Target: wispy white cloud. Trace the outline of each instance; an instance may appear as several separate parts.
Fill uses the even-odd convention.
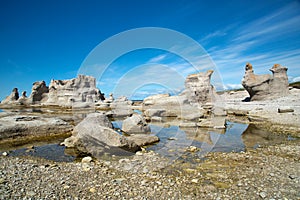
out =
[[[240,84],[224,84],[224,88],[225,90],[234,89],[239,89],[244,87]]]
[[[162,54],[160,55],[155,57],[149,60],[148,63],[158,63],[164,60],[167,56],[167,54]]]
[[[296,3],[291,3],[286,6],[267,15],[246,24],[238,26],[230,26],[233,28],[231,29],[226,28],[225,42],[221,42],[216,45],[214,41],[219,36],[217,33],[225,32],[224,30],[214,32],[203,38],[210,38],[212,46],[207,43],[208,50],[207,50],[215,63],[223,79],[226,84],[239,84],[244,72],[244,67],[247,62],[251,62],[253,65],[256,73],[269,73],[268,71],[276,62],[289,68],[288,73],[292,73],[298,76],[300,75],[300,69],[298,66],[300,55],[300,49],[297,49],[300,43],[300,11],[299,13],[300,6]],[[290,45],[291,41],[295,45]]]
[[[300,80],[300,76],[293,78],[292,82],[299,82]]]

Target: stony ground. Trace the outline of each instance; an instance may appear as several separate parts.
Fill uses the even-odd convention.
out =
[[[292,141],[281,145],[265,147],[242,153],[209,153],[205,161],[200,160],[193,164],[177,161],[172,164],[168,163],[153,152],[139,153],[132,157],[113,161],[99,161],[88,163],[57,163],[36,158],[21,158],[5,156],[0,156],[0,199],[300,199],[300,150],[299,141]]]

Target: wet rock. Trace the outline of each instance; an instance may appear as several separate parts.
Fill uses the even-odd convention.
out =
[[[165,116],[166,110],[164,109],[148,109],[144,111],[145,116],[153,118],[154,117],[161,117]]]
[[[36,116],[18,115],[11,116],[7,116],[0,118],[0,139],[4,139],[21,137],[28,136],[39,137],[56,135],[57,134],[69,133],[73,128],[70,124],[58,118],[44,117],[44,118]]]

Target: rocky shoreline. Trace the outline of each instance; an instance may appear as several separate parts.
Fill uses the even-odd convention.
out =
[[[164,165],[164,159],[152,152],[139,153],[128,159],[105,161],[96,161],[85,163],[57,163],[46,160],[35,158],[12,157],[0,156],[1,163],[0,180],[0,199],[118,199],[230,199],[234,198],[245,199],[300,199],[300,162],[299,158],[300,152],[299,141],[279,145],[266,147],[251,151],[238,153],[209,153],[204,161],[199,161],[197,165],[178,161]]]
[[[288,87],[286,68],[276,64],[271,69],[272,75],[255,75],[251,64],[247,63],[245,75],[242,83],[246,91],[229,91],[218,94],[210,81],[213,71],[209,70],[205,73],[192,74],[186,78],[184,91],[176,96],[160,94],[145,98],[139,105],[124,97],[114,98],[111,93],[107,99],[96,86],[96,78],[82,75],[70,80],[52,80],[48,87],[44,81],[34,82],[30,96],[26,97],[25,91],[20,98],[16,87],[12,92],[0,105],[5,111],[0,114],[0,145],[7,145],[11,148],[38,140],[49,140],[56,137],[63,137],[66,149],[87,156],[80,162],[57,162],[31,157],[13,157],[5,152],[0,157],[0,199],[233,199],[300,199],[300,164],[299,160],[300,146],[300,89]],[[218,138],[213,141],[211,131],[219,135],[224,134],[228,125],[227,120],[238,121],[250,124],[246,130],[241,132],[238,140],[246,146],[256,146],[254,137],[268,141],[270,135],[264,131],[269,130],[273,134],[286,135],[294,139],[286,140],[278,137],[279,142],[270,146],[258,145],[256,149],[248,148],[238,153],[205,152],[204,158],[195,153],[205,150],[192,144],[216,145]],[[184,132],[189,141],[188,146],[178,148],[175,144],[178,138],[169,136],[164,140],[173,141],[174,148],[166,151],[179,151],[174,160],[147,149],[147,145],[160,142],[159,134],[154,135],[150,125],[157,124],[160,128],[174,126]],[[180,158],[182,151],[188,153],[194,159],[190,162]],[[120,120],[122,126],[114,127],[112,120]],[[117,155],[130,152],[127,156],[121,158]],[[35,148],[29,147],[29,151]]]

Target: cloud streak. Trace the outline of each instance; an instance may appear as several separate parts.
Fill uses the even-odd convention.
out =
[[[213,59],[222,76],[225,84],[236,84],[240,83],[246,62],[251,62],[253,65],[256,72],[261,73],[268,73],[268,69],[272,67],[273,64],[278,63],[288,67],[290,72],[294,73],[296,76],[300,76],[300,71],[298,66],[300,55],[300,50],[296,47],[300,45],[300,13],[296,10],[300,9],[299,3],[291,3],[284,7],[260,18],[252,21],[247,24],[241,25],[237,27],[233,25],[225,28],[214,33],[211,33],[204,37],[204,39],[210,39],[207,45],[209,54]],[[224,33],[222,35],[226,42],[211,46],[208,45],[214,42],[214,39],[220,35],[216,33]],[[289,45],[289,41],[293,41],[295,45]]]

